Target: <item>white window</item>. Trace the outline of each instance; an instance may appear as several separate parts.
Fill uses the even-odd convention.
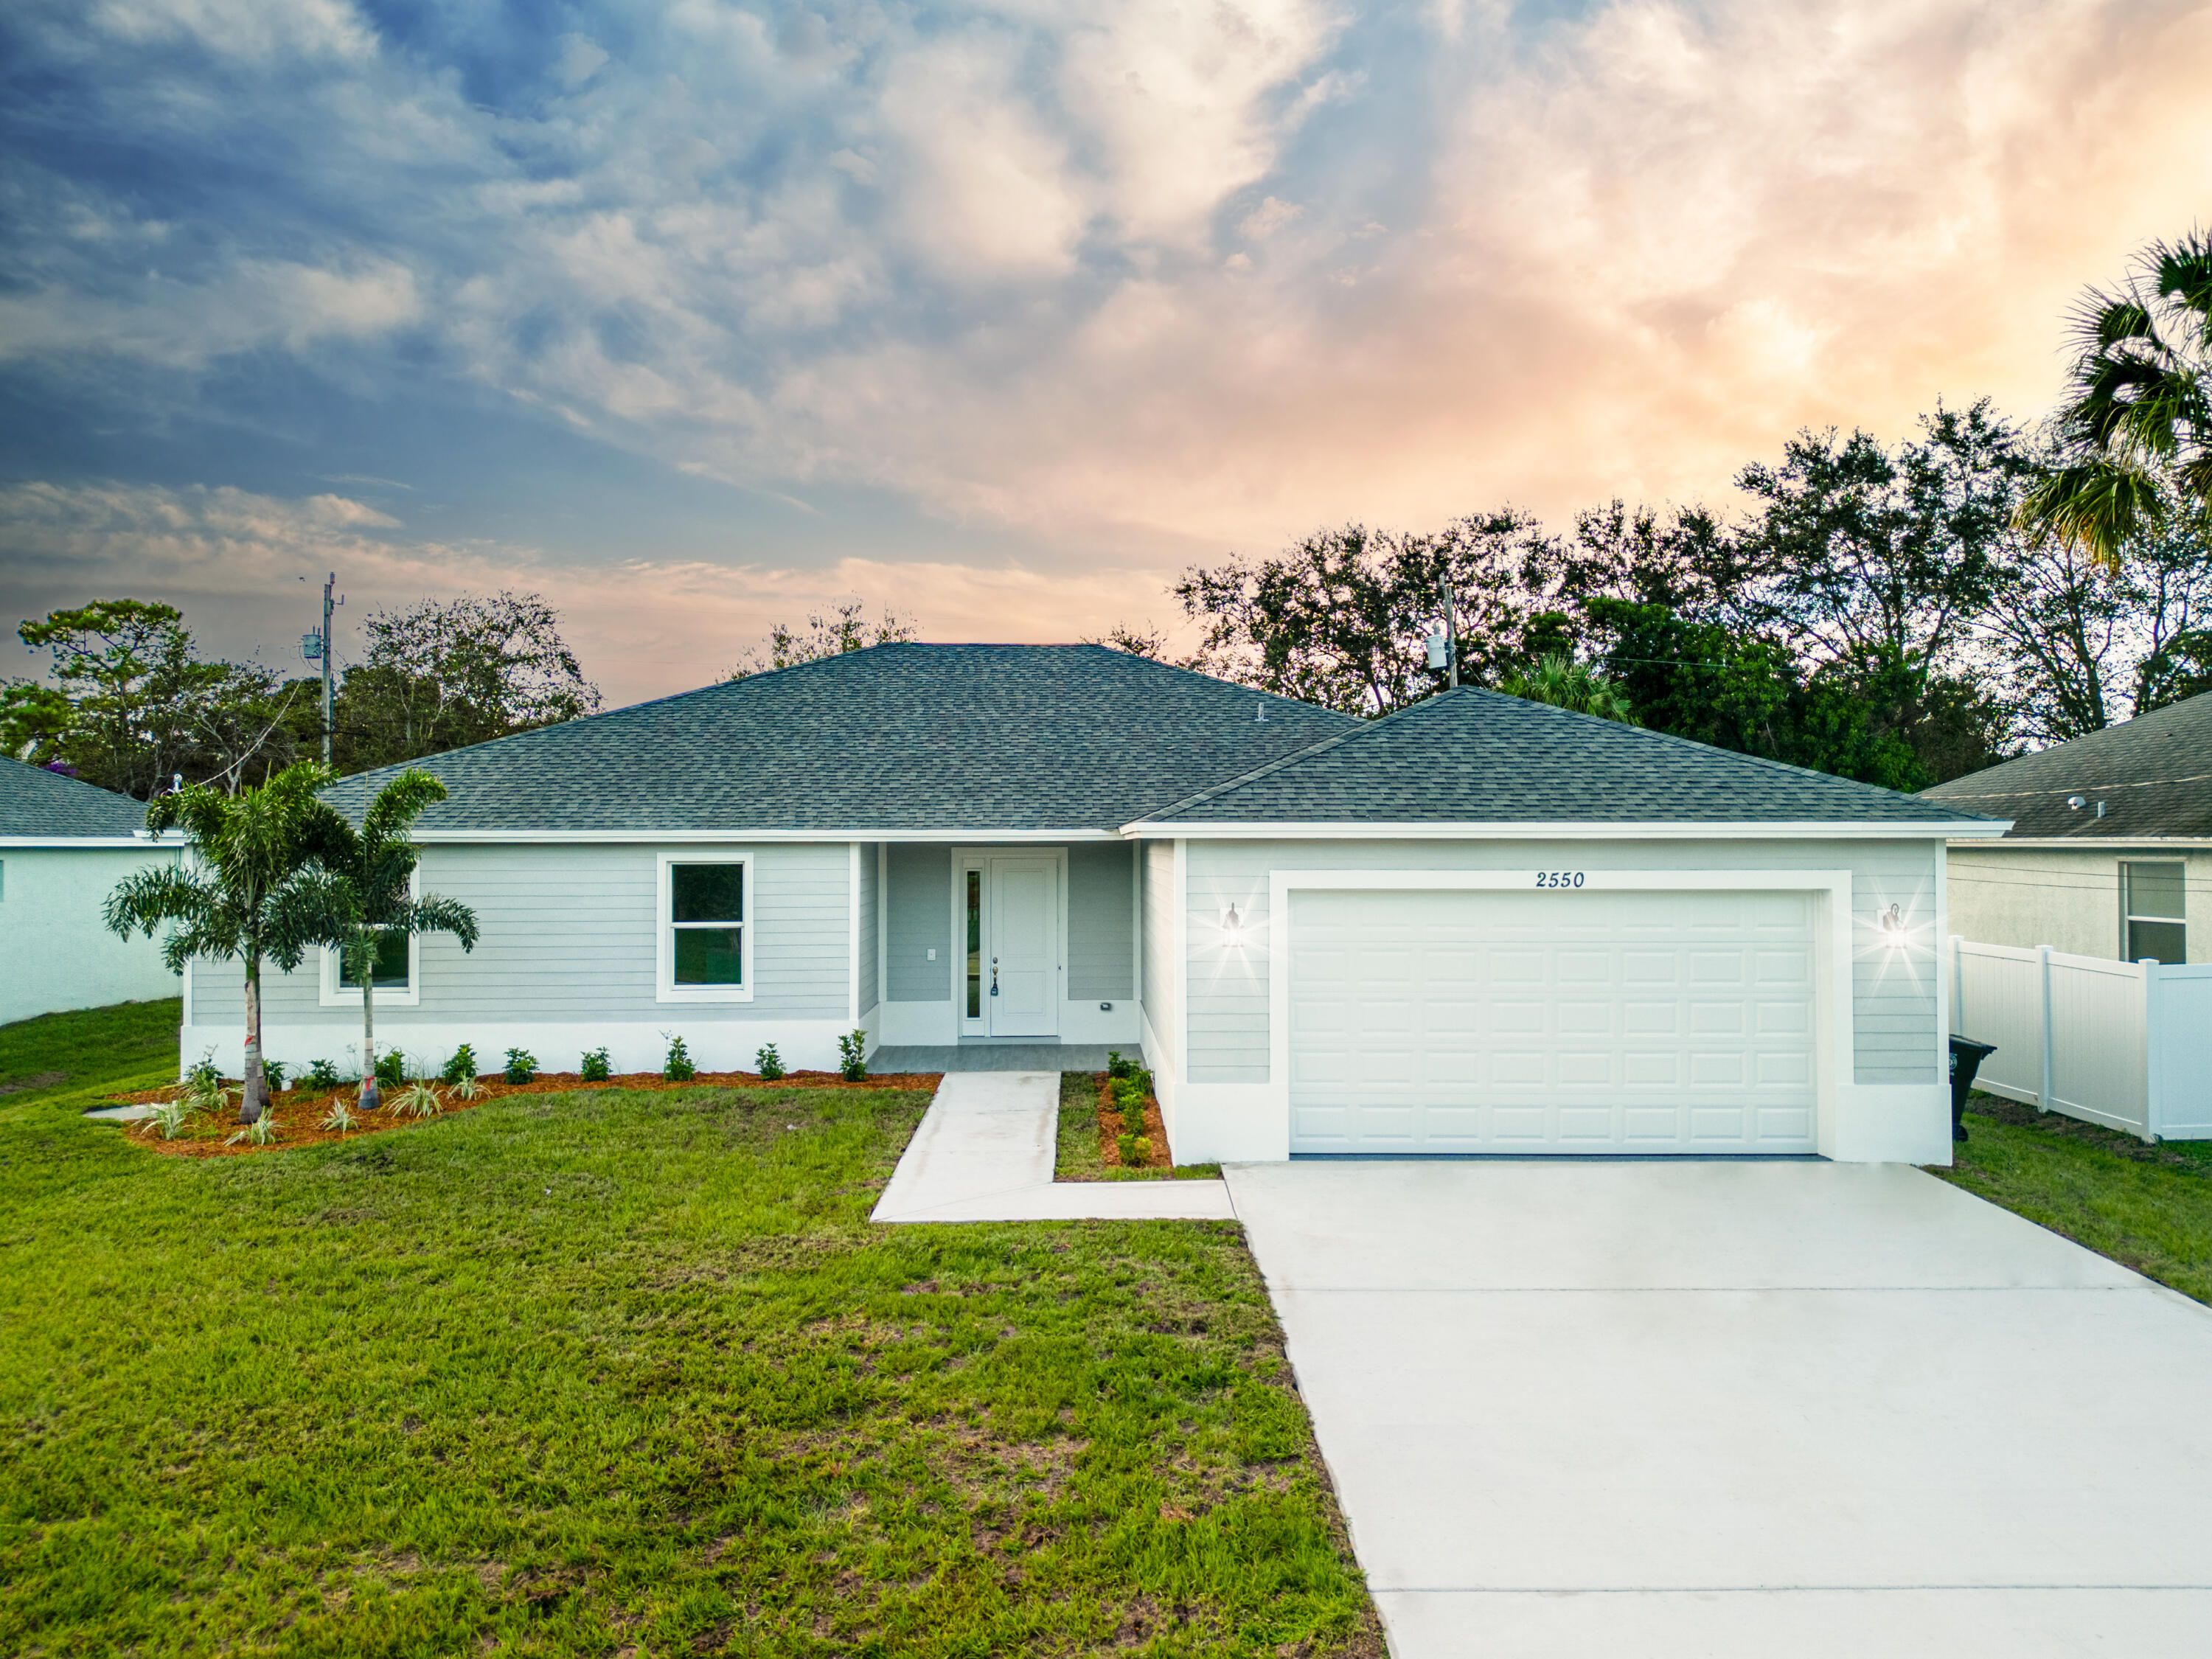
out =
[[[386,935],[380,939],[373,979],[376,1000],[380,1005],[419,1006],[419,970],[420,936]],[[321,1006],[359,1006],[363,996],[358,981],[344,975],[337,950],[326,946],[321,949]]]
[[[2183,963],[2188,960],[2185,946],[2185,865],[2181,862],[2129,862],[2122,865],[2124,959],[2133,963],[2148,957],[2163,963]]]
[[[750,1001],[753,995],[750,872],[750,858],[718,852],[660,854],[658,903],[658,999],[663,1002]]]

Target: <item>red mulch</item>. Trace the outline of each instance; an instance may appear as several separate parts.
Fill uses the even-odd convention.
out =
[[[1124,1167],[1117,1141],[1123,1119],[1113,1097],[1110,1073],[1096,1073],[1098,1093],[1098,1121],[1102,1161],[1110,1167]],[[1143,1127],[1134,1131],[1150,1139],[1150,1155],[1146,1168],[1168,1169],[1173,1167],[1161,1111],[1157,1098],[1148,1093],[1144,1105]]]
[[[234,1105],[217,1120],[203,1114],[191,1120],[176,1139],[164,1139],[150,1120],[125,1126],[133,1142],[161,1154],[187,1158],[223,1157],[280,1151],[356,1138],[437,1121],[399,1114],[390,1103],[400,1091],[385,1089],[386,1105],[376,1112],[359,1113],[356,1128],[342,1133],[320,1127],[321,1119],[337,1096],[356,1097],[359,1085],[348,1083],[335,1090],[291,1089],[274,1095],[272,1110],[279,1124],[279,1139],[267,1146],[228,1142],[238,1128]],[[764,1090],[832,1088],[854,1090],[935,1090],[939,1074],[882,1074],[849,1084],[836,1073],[801,1071],[770,1083],[748,1073],[701,1073],[687,1082],[672,1082],[656,1073],[617,1074],[603,1081],[586,1082],[576,1073],[540,1073],[529,1084],[512,1085],[497,1074],[478,1079],[483,1091],[475,1101],[461,1101],[440,1084],[446,1103],[440,1117],[511,1096],[623,1089],[661,1091],[705,1086]],[[156,1103],[178,1097],[181,1084],[111,1097],[115,1103]]]

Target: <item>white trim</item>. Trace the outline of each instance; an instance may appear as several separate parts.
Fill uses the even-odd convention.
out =
[[[1953,1028],[1950,1018],[1951,975],[1942,971],[1939,947],[1939,967],[1935,975],[1936,1000],[1935,1075],[1948,1083],[1948,1037]],[[1935,858],[1935,915],[1932,938],[1939,942],[1948,937],[1948,903],[1947,848],[1937,848]]]
[[[193,1008],[194,1000],[193,968],[195,958],[186,957],[179,976],[182,981],[181,991],[180,1027],[189,1027],[195,1024]]]
[[[1954,836],[1949,838],[1952,848],[1960,850],[1982,852],[2014,848],[2045,850],[2070,848],[2100,851],[2149,848],[2163,851],[2166,849],[2212,848],[2212,837],[2200,836],[2161,836],[2154,834],[2126,837],[2112,836],[2088,837],[1965,836]]]
[[[653,830],[416,830],[412,837],[417,843],[509,843],[725,844],[744,845],[847,843],[860,839],[911,843],[958,845],[1056,843],[1079,842],[1107,842],[1124,839],[1120,831],[1091,828],[1056,830],[999,830],[971,827],[915,830],[855,827],[836,830],[776,829],[772,827]]]
[[[1052,1005],[1063,1013],[1067,1006],[1068,913],[1070,878],[1068,857],[1065,846],[1011,854],[1006,847],[955,847],[951,853],[953,878],[951,929],[954,963],[952,1007],[956,1033],[962,1037],[992,1037],[988,997],[983,1001],[984,1012],[971,1021],[966,1012],[966,873],[972,869],[981,869],[980,934],[984,954],[988,955],[991,925],[991,896],[990,862],[995,856],[1053,856],[1056,865],[1054,970]],[[1065,1021],[1055,1014],[1055,1031],[1009,1040],[1067,1042],[1060,1033]]]
[[[744,1003],[754,1000],[755,933],[757,927],[754,861],[750,851],[739,851],[712,861],[742,865],[741,986],[677,986],[674,981],[672,866],[676,864],[705,862],[696,856],[663,851],[657,856],[657,894],[654,925],[656,948],[656,1001],[661,1003]]]
[[[0,850],[82,848],[91,850],[134,849],[142,851],[177,848],[184,843],[179,840],[163,841],[140,835],[119,837],[18,835],[0,835]]]
[[[860,876],[861,843],[855,842],[849,844],[848,872],[848,1019],[857,1026],[860,1020]],[[745,938],[750,939],[750,908],[748,905]],[[750,970],[743,975],[749,986],[750,979]]]
[[[1188,1081],[1189,1043],[1188,1004],[1188,842],[1179,837],[1173,842],[1173,937],[1175,1047],[1171,1058],[1174,1074],[1178,1082]]]
[[[1130,895],[1132,911],[1132,964],[1130,1000],[1141,1011],[1145,1000],[1143,980],[1143,934],[1144,931],[1143,875],[1144,849],[1139,842],[1132,842],[1129,847],[1131,858]]]
[[[875,846],[876,859],[875,907],[877,930],[875,961],[877,982],[876,1004],[878,1012],[888,1004],[888,844],[879,842]]]
[[[1851,953],[1853,872],[1845,870],[1641,871],[1593,870],[1581,872],[1580,890],[1794,890],[1827,894],[1829,903],[1814,908],[1815,1053],[1826,1060],[1815,1080],[1814,1141],[1820,1154],[1832,1158],[1849,1155],[1839,1137],[1839,1103],[1844,1090],[1856,1086],[1850,1038],[1853,1028]],[[1277,869],[1270,872],[1268,923],[1270,1060],[1267,1097],[1288,1147],[1289,1101],[1291,892],[1308,890],[1540,890],[1540,871],[1335,870],[1296,871]]]
[[[319,946],[319,1006],[325,1008],[360,1008],[363,1001],[361,988],[342,981],[339,953],[334,946]],[[410,934],[408,940],[408,976],[405,988],[378,988],[377,1000],[383,1006],[413,1007],[420,1006],[422,980],[420,959],[420,934]],[[408,892],[410,900],[420,895],[420,865],[410,874]]]
[[[1345,840],[1510,840],[1540,839],[1648,840],[1814,839],[1825,840],[1947,840],[1968,833],[1987,836],[1993,826],[1990,821],[1903,823],[1857,821],[1794,821],[1759,822],[1608,821],[1585,819],[1562,821],[1399,823],[1387,822],[1134,822],[1122,826],[1121,835],[1133,839]]]

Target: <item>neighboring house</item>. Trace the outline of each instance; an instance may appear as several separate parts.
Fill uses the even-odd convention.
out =
[[[422,886],[473,905],[483,933],[472,956],[438,935],[421,940],[377,994],[379,1037],[431,1064],[467,1041],[489,1070],[512,1045],[561,1070],[604,1045],[618,1069],[657,1067],[674,1032],[703,1068],[748,1068],[766,1041],[793,1067],[833,1065],[836,1035],[858,1028],[896,1062],[955,1063],[963,1044],[1115,1045],[1147,1056],[1178,1158],[1258,1160],[1319,1152],[1784,1153],[1942,1162],[1949,1157],[1942,974],[1946,838],[1990,825],[1944,805],[1480,690],[1453,691],[1371,724],[1097,647],[890,645],[748,678],[427,759],[453,794],[421,819]],[[358,1004],[325,961],[267,985],[268,1046],[288,1062],[344,1059],[358,1042]],[[191,971],[183,1048],[239,1056],[239,975],[228,963]],[[383,775],[342,782],[332,799],[357,811]]]
[[[1983,770],[1923,792],[1931,802],[2013,820],[2002,836],[1954,839],[1950,854],[1952,930],[1975,942],[2020,947],[2043,945],[2075,956],[2177,963],[2212,962],[2212,694],[2204,694],[2057,746]]]
[[[140,935],[127,943],[107,930],[102,915],[106,897],[124,876],[152,862],[174,862],[179,853],[152,845],[143,830],[146,807],[130,798],[9,758],[0,757],[0,1024],[47,1012],[177,995],[179,981],[161,962],[158,945]]]

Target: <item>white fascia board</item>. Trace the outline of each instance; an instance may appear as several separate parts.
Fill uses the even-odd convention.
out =
[[[1719,822],[1577,820],[1553,822],[1391,823],[1158,823],[1140,821],[1123,826],[1121,835],[1133,839],[1340,840],[1705,840],[1708,839],[1953,840],[1967,832],[1989,836],[1990,824],[1940,821],[1916,823],[1853,821]]]
[[[873,828],[829,830],[754,829],[647,830],[415,830],[411,838],[419,844],[738,844],[890,842],[959,845],[1061,844],[1077,842],[1115,842],[1123,838],[1119,831],[1094,829],[1014,830],[968,829],[895,830]]]
[[[2106,850],[2153,847],[2180,850],[2212,848],[2212,837],[2201,836],[2148,835],[2132,836],[2075,837],[1997,837],[1982,834],[1951,836],[1950,846],[1958,850],[1985,851],[2014,848],[2045,850],[2074,848],[2087,850]]]
[[[139,834],[123,836],[12,836],[0,835],[0,849],[25,848],[125,848],[145,849],[181,846],[181,840],[161,840]]]

